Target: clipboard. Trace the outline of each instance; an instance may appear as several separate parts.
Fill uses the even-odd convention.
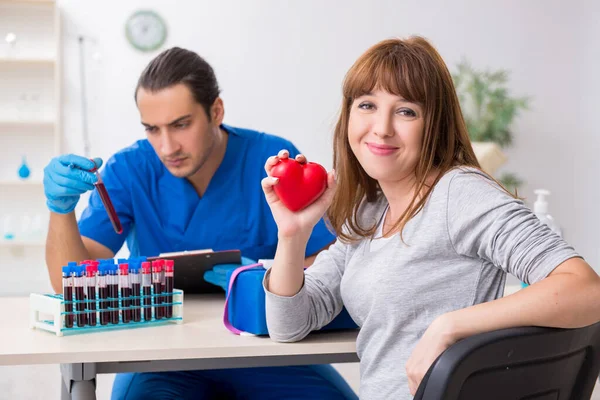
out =
[[[174,261],[175,272],[174,275],[174,287],[183,291],[187,294],[223,293],[223,288],[204,281],[204,272],[211,270],[216,264],[241,264],[241,250],[232,250],[214,251],[210,249],[203,250],[188,251],[169,253],[162,253],[158,256],[146,258],[149,261],[160,259],[169,259]]]

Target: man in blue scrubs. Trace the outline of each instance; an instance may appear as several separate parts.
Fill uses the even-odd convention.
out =
[[[93,191],[88,205],[78,223],[73,211],[82,193],[92,189],[97,177],[88,170],[103,163],[99,158],[91,161],[77,155],[65,155],[53,159],[44,171],[44,187],[51,216],[46,248],[46,260],[54,291],[61,292],[61,266],[71,261],[114,257],[126,240],[132,256],[151,256],[166,252],[210,248],[215,250],[240,249],[244,256],[254,259],[273,259],[277,243],[277,229],[259,183],[266,175],[263,168],[266,158],[282,149],[288,149],[293,157],[299,152],[289,141],[275,136],[223,124],[224,108],[215,75],[209,64],[195,53],[175,47],[164,52],[151,61],[140,77],[135,94],[136,101],[147,137],[120,151],[108,160],[102,172],[102,177],[123,226],[123,234],[115,233],[97,192]],[[113,387],[112,399],[212,399],[233,398],[258,399],[344,399],[357,397],[331,366],[301,366],[295,367],[253,368],[229,370],[118,374]],[[319,251],[327,247],[334,239],[321,220],[310,239],[306,255],[308,265]],[[139,331],[136,335],[153,333]]]

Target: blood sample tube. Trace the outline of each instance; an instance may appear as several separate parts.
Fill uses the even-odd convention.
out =
[[[171,318],[173,314],[173,301],[174,279],[174,260],[165,260],[165,292],[168,293],[165,300],[167,304],[165,314],[166,318]]]
[[[96,274],[97,277],[98,273],[99,262],[93,260],[89,262],[88,265],[92,265],[94,268],[94,270]]]
[[[164,310],[160,305],[162,302],[162,271],[161,264],[158,259],[152,262],[152,275],[154,307],[154,315],[155,319],[162,319],[164,315]]]
[[[128,264],[119,264],[119,283],[121,296],[122,320],[123,323],[129,323],[131,320],[131,310],[130,306],[131,288],[129,280],[128,271]]]
[[[98,171],[98,167],[94,167],[90,172],[95,172],[98,181],[94,184],[97,190],[103,204],[108,214],[110,220],[116,233],[121,234],[123,231],[121,223],[112,203],[105,186]]]
[[[86,289],[87,295],[86,308],[90,311],[87,315],[87,323],[92,326],[96,326],[96,273],[94,265],[88,265],[85,267],[86,271]]]
[[[165,260],[161,259],[157,260],[160,266],[161,272],[161,293],[165,293],[166,291],[165,270]],[[161,306],[161,314],[164,318],[166,315],[166,306]],[[160,303],[162,304],[167,302],[167,296],[161,296],[160,299]]]
[[[104,265],[100,265],[98,268],[98,276],[97,280],[98,286],[99,308],[100,308],[100,325],[107,325],[110,320],[110,315],[108,309],[110,303],[106,300],[108,297],[108,290],[106,278],[106,270]]]
[[[84,281],[84,270],[82,266],[78,266],[74,267],[75,271],[73,274],[73,284],[76,303],[76,312],[77,310],[76,318],[77,326],[81,327],[85,326],[86,322],[85,306]]]
[[[130,303],[132,307],[132,317],[133,321],[137,322],[141,322],[141,302],[140,298],[141,292],[141,278],[139,272],[140,266],[138,262],[130,263],[129,275],[131,286],[131,295],[134,299]]]
[[[117,268],[114,264],[110,264],[106,263],[109,272],[108,279],[108,294],[111,299],[110,304],[111,305],[110,322],[113,324],[119,324],[119,299]]]
[[[142,282],[144,313],[144,320],[149,322],[152,318],[152,300],[151,293],[152,295],[151,284],[151,263],[146,261],[142,263]]]
[[[71,276],[71,266],[62,266],[63,288],[63,299],[65,306],[65,327],[72,328],[74,323],[73,314],[73,279]]]

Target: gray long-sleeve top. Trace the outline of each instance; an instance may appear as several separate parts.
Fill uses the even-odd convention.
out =
[[[483,174],[473,169],[460,168],[452,170],[443,176],[433,190],[423,209],[406,224],[403,235],[404,244],[398,234],[376,251],[370,252],[370,238],[349,245],[338,241],[326,251],[320,253],[312,266],[306,270],[304,285],[294,297],[281,297],[267,291],[266,308],[268,329],[272,339],[279,341],[299,341],[311,331],[325,326],[339,313],[344,305],[360,329],[357,341],[357,350],[360,361],[360,399],[411,399],[404,366],[416,344],[433,320],[441,314],[498,298],[503,295],[506,273],[511,273],[524,282],[533,283],[545,278],[550,272],[567,259],[579,256],[574,250],[540,221],[522,201],[513,198]],[[363,226],[378,224],[387,206],[387,200],[383,199],[361,206],[360,221]],[[268,272],[265,277],[265,288],[269,277]]]

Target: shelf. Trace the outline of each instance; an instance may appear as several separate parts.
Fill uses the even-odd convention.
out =
[[[31,4],[50,5],[54,5],[56,2],[56,0],[0,0],[0,4]]]
[[[40,180],[25,180],[21,181],[17,180],[0,180],[0,186],[40,186],[44,183]]]
[[[35,120],[4,120],[0,119],[0,128],[5,127],[42,127],[53,128],[55,124],[53,121]]]
[[[26,240],[21,239],[21,240],[16,239],[8,240],[4,239],[0,239],[0,247],[12,247],[35,246],[45,246],[45,241],[41,240]]]
[[[33,65],[42,65],[55,66],[56,60],[52,58],[12,58],[0,57],[0,64],[9,64],[22,65],[26,64]]]

